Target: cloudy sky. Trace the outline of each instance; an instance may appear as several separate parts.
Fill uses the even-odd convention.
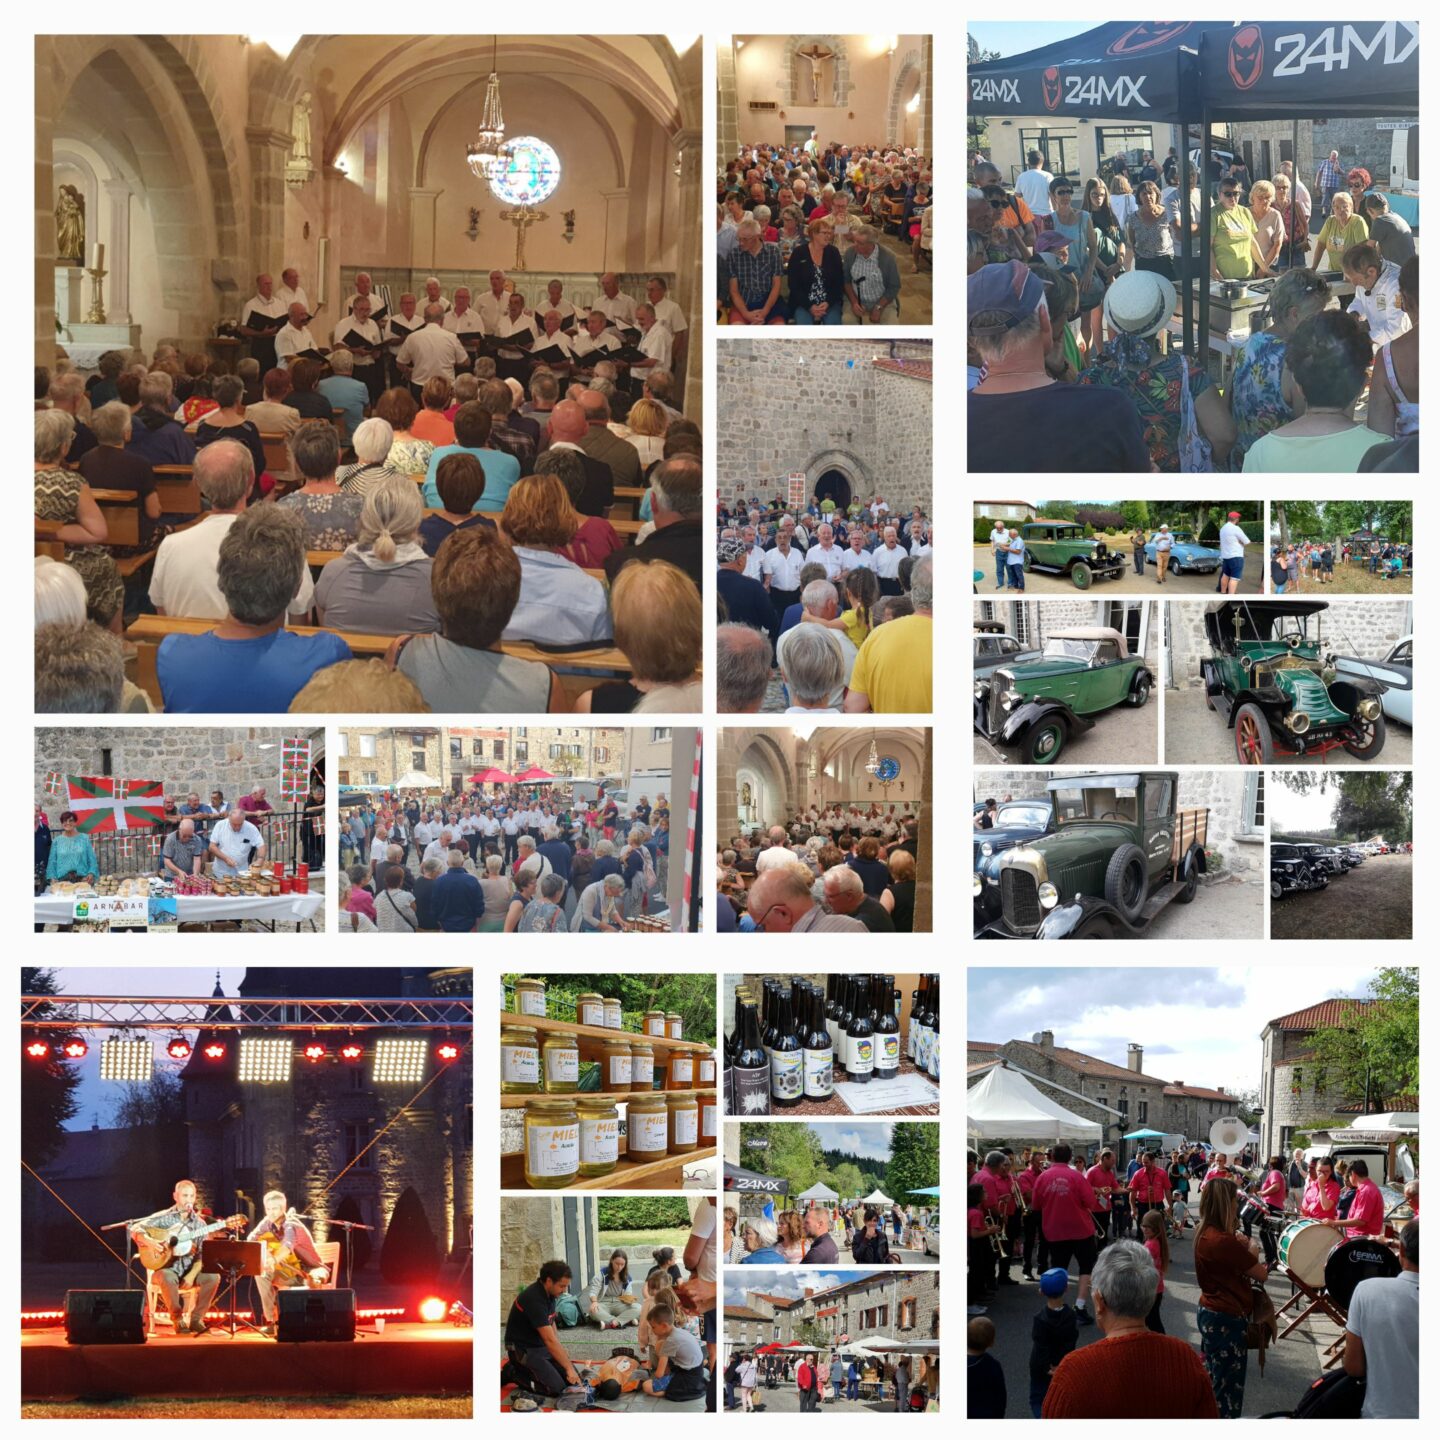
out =
[[[1330,827],[1339,791],[1337,787],[1314,788],[1305,794],[1298,794],[1273,781],[1266,786],[1267,812],[1272,829],[1289,830],[1324,830]]]
[[[1055,1043],[1124,1066],[1130,1041],[1144,1046],[1144,1073],[1207,1088],[1252,1089],[1260,1085],[1261,1032],[1269,1020],[1333,997],[1364,997],[1373,970],[1360,965],[1307,964],[1303,968],[1279,965],[1251,967],[971,968],[968,983],[968,1036],[973,1040],[995,1043],[1030,1039],[1036,1031],[1053,1030]]]
[[[757,1291],[789,1298],[802,1298],[804,1289],[820,1290],[834,1287],[865,1276],[870,1271],[851,1269],[830,1271],[813,1267],[796,1267],[776,1268],[756,1265],[743,1267],[739,1270],[726,1269],[725,1305],[741,1305],[745,1303],[745,1290]]]

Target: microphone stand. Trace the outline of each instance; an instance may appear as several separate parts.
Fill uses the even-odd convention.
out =
[[[352,1289],[353,1261],[353,1233],[346,1233],[344,1246],[346,1267],[345,1288]],[[329,1227],[338,1228],[350,1232],[357,1230],[373,1231],[374,1227],[355,1222],[332,1219],[327,1222]],[[363,1333],[357,1328],[357,1337]]]
[[[131,1249],[132,1243],[131,1231],[134,1226],[138,1225],[143,1217],[139,1217],[118,1222],[114,1222],[98,1227],[101,1232],[123,1229],[125,1233],[125,1266],[127,1274],[126,1287],[127,1291],[133,1288],[133,1274]]]

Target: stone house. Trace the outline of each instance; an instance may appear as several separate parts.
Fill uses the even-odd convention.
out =
[[[1265,880],[1265,777],[1261,769],[1183,767],[1178,772],[1177,808],[1209,808],[1207,849],[1217,854],[1223,866],[1207,874],[1207,881],[1223,873],[1257,885]],[[976,804],[990,798],[1043,798],[1048,780],[1071,774],[1113,773],[1114,767],[1052,771],[1033,768],[986,767],[975,771],[973,798]]]
[[[353,725],[338,730],[338,782],[343,786],[388,786],[413,769],[432,777],[453,793],[468,787],[469,776],[491,766],[516,771],[535,763],[553,773],[592,777],[617,771],[625,759],[625,730],[608,726],[410,727],[402,729]]]
[[[898,1341],[939,1340],[939,1269],[917,1269],[891,1272],[881,1271],[817,1293],[811,1298],[816,1323],[822,1327],[833,1342],[845,1335],[855,1338],[879,1334]]]
[[[1067,628],[1100,626],[1114,628],[1126,637],[1131,654],[1141,656],[1154,677],[1158,677],[1160,659],[1159,604],[1151,600],[1077,597],[1057,597],[1029,600],[1006,600],[972,596],[973,620],[1004,621],[1007,632],[1028,648],[1041,648],[1048,636]],[[994,580],[991,574],[984,583]]]
[[[807,1288],[799,1298],[773,1295],[762,1291],[744,1291],[744,1306],[726,1306],[724,1314],[725,1339],[728,1346],[746,1347],[770,1343],[785,1345],[798,1338],[800,1326],[815,1315],[815,1290]]]
[[[1008,523],[1022,524],[1036,519],[1038,513],[1036,505],[1031,502],[1016,500],[975,500],[973,504],[973,519],[993,522],[999,520]]]
[[[1165,1111],[1167,1122],[1163,1128],[1169,1133],[1181,1133],[1191,1139],[1206,1139],[1212,1126],[1221,1118],[1234,1114],[1239,1101],[1238,1097],[1221,1090],[1189,1085],[1177,1081],[1165,1089]]]
[[[1389,185],[1391,178],[1392,130],[1379,128],[1383,121],[1350,117],[1298,122],[1298,153],[1295,149],[1296,123],[1290,120],[1249,120],[1232,122],[1230,129],[1236,150],[1244,159],[1253,179],[1272,178],[1283,160],[1294,160],[1297,175],[1313,193],[1316,170],[1332,149],[1339,151],[1339,162],[1344,171],[1358,165],[1367,169],[1379,189]],[[1318,233],[1320,222],[1312,211],[1312,233]],[[1418,117],[1405,117],[1418,126]]]

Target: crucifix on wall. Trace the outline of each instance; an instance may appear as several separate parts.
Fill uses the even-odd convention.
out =
[[[809,63],[811,75],[812,104],[820,104],[820,81],[823,63],[834,58],[835,52],[814,41],[809,47],[798,48],[796,55]]]
[[[522,204],[499,212],[499,218],[515,225],[517,233],[517,243],[516,256],[513,268],[522,272],[527,269],[524,252],[526,231],[533,224],[548,219],[548,212],[534,210],[531,206]]]

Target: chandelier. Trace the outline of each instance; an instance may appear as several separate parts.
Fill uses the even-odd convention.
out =
[[[472,172],[477,179],[487,183],[503,168],[507,158],[504,122],[498,73],[498,37],[492,37],[492,69],[488,77],[484,104],[476,141],[467,145],[467,161]]]
[[[873,778],[878,775],[882,767],[876,744],[874,731],[872,736],[867,759],[863,769]]]

